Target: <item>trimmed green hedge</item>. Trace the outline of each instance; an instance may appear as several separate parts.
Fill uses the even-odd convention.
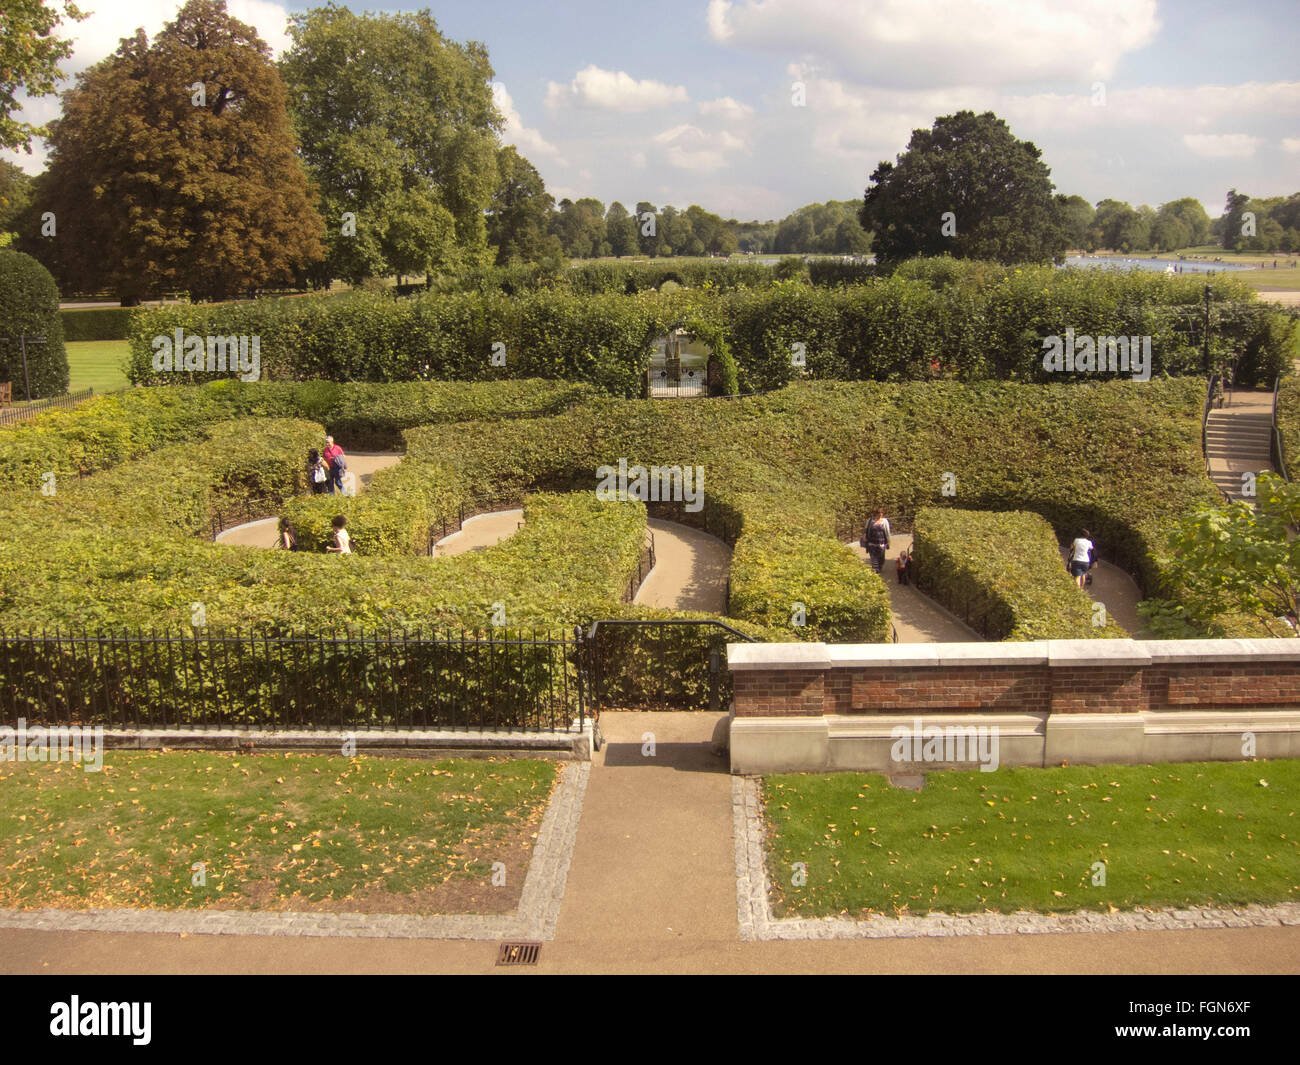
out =
[[[915,517],[914,550],[917,586],[992,640],[1120,638],[1128,634],[1108,617],[1104,627],[1093,625],[1093,600],[1072,580],[1062,563],[1056,536],[1042,516],[1025,512],[994,512],[925,508]]]
[[[262,378],[394,381],[422,379],[493,380],[530,376],[587,382],[613,395],[637,397],[655,337],[687,319],[703,334],[724,341],[734,357],[740,392],[765,391],[808,376],[821,380],[1000,380],[1093,383],[1114,373],[1050,373],[1042,366],[1046,336],[1151,336],[1152,375],[1201,375],[1203,368],[1201,299],[1207,283],[1212,289],[1212,358],[1239,357],[1238,381],[1271,383],[1276,374],[1289,371],[1296,332],[1296,318],[1261,300],[1240,280],[1038,267],[1015,268],[929,259],[859,283],[819,287],[769,271],[763,284],[730,288],[709,284],[673,292],[580,292],[568,287],[529,289],[509,296],[496,289],[426,293],[402,299],[364,293],[198,306],[177,305],[143,311],[133,320],[130,379],[145,383],[196,382],[213,374],[155,372],[152,341],[181,327],[186,334],[260,337]],[[804,365],[792,362],[794,344],[803,344]]]
[[[113,307],[109,308],[65,309],[60,311],[66,341],[92,341],[125,340],[130,336],[132,317],[136,313],[136,308]]]
[[[59,293],[51,273],[33,257],[9,248],[0,248],[0,334],[6,338],[0,341],[0,381],[11,382],[13,399],[40,399],[66,394],[69,383],[69,371],[58,309]],[[43,337],[43,342],[26,344],[26,372],[20,344],[9,337]],[[28,384],[31,390],[30,397],[24,391]]]
[[[340,385],[329,382],[244,383],[224,380],[197,387],[139,389],[95,398],[72,409],[54,409],[0,432],[0,486],[38,487],[44,472],[53,471],[60,477],[95,471],[140,456],[165,444],[200,439],[213,424],[239,417],[301,417],[322,423],[349,451],[401,449],[403,431],[408,427],[484,418],[523,418],[563,411],[598,394],[589,387],[573,383],[521,380],[478,383],[437,382]]]

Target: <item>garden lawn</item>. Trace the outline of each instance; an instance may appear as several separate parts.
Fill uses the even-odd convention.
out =
[[[92,386],[96,393],[106,393],[127,387],[129,383],[124,370],[124,364],[129,354],[129,342],[122,340],[66,342],[66,349],[70,374],[69,392],[76,392]]]
[[[91,907],[305,909],[357,912],[507,912],[517,906],[534,838],[559,769],[546,760],[417,760],[319,755],[109,751],[101,771],[86,771],[74,763],[0,762],[0,907]],[[505,862],[506,886],[492,887],[492,863]],[[206,885],[194,885],[197,862],[206,863]]]
[[[781,775],[764,779],[768,864],[777,916],[863,915],[867,913],[984,912],[1103,910],[1167,906],[1264,904],[1300,900],[1300,822],[1294,797],[1300,784],[1300,760],[1268,762],[1198,763],[931,773],[919,793],[894,787],[881,774]],[[806,884],[795,887],[793,867],[806,863]],[[1097,862],[1105,863],[1105,885],[1093,885]]]

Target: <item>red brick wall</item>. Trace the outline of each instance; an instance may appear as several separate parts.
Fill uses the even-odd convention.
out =
[[[735,709],[739,716],[816,716],[820,714],[986,712],[1118,713],[1150,710],[1228,709],[1251,706],[1300,707],[1300,662],[1243,661],[1217,663],[1157,661],[1149,666],[1111,665],[915,666],[849,667],[838,669],[745,669],[734,671]]]

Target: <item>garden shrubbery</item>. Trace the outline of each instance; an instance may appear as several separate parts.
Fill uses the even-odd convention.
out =
[[[527,380],[477,383],[437,382],[341,385],[326,381],[252,383],[224,380],[197,387],[137,389],[93,399],[74,408],[50,410],[32,420],[0,431],[0,486],[24,486],[35,489],[46,471],[61,477],[94,471],[140,456],[165,444],[199,439],[217,422],[239,417],[300,417],[319,422],[349,450],[402,448],[402,432],[408,427],[480,418],[520,418],[560,412],[599,393],[585,385]]]
[[[129,338],[132,316],[136,313],[135,308],[119,307],[104,308],[70,309],[60,311],[65,340],[70,342],[91,341],[124,340]]]
[[[1295,318],[1261,301],[1241,281],[1222,275],[1209,279],[1143,273],[1007,267],[942,260],[903,264],[893,275],[820,287],[760,265],[764,283],[729,287],[710,283],[675,291],[585,291],[571,281],[552,288],[527,288],[510,296],[490,286],[394,299],[386,294],[359,293],[206,306],[177,305],[138,312],[132,329],[130,378],[141,383],[196,382],[214,375],[154,371],[152,341],[181,327],[187,334],[260,336],[263,378],[275,380],[322,378],[338,381],[497,380],[526,376],[587,382],[613,395],[638,396],[655,337],[686,320],[711,342],[724,341],[734,359],[740,392],[763,391],[803,378],[890,381],[944,379],[1082,382],[1114,374],[1050,373],[1043,368],[1043,338],[1051,336],[1151,336],[1152,376],[1203,373],[1202,295],[1207,282],[1212,289],[1211,358],[1222,361],[1238,358],[1238,381],[1269,384],[1290,366],[1296,334]],[[590,271],[617,270],[616,264],[592,264]],[[791,357],[801,343],[804,363]]]
[[[1116,638],[1128,635],[1108,617],[1104,627],[1093,625],[1094,604],[1066,572],[1052,528],[1040,515],[1024,512],[997,512],[926,508],[916,514],[913,546],[918,587],[991,640],[1016,640]]]
[[[59,293],[52,274],[33,257],[7,248],[0,248],[0,337],[0,381],[12,382],[12,398],[37,399],[65,394],[68,388],[69,372],[59,311]],[[29,341],[26,346],[26,374],[18,336],[43,339],[40,343]],[[31,390],[30,396],[23,394],[28,383]]]

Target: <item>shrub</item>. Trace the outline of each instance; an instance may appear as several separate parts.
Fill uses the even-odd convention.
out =
[[[1128,635],[1109,618],[1104,628],[1093,626],[1093,601],[1075,584],[1062,563],[1055,534],[1042,516],[1024,512],[982,512],[951,509],[925,508],[916,515],[914,530],[914,552],[917,586],[992,640],[1015,640],[1115,638]]]
[[[108,308],[70,309],[59,311],[66,341],[92,341],[125,340],[129,338],[132,318],[136,308],[113,307]]]
[[[14,398],[22,394],[24,399],[45,398],[65,394],[68,388],[69,372],[62,328],[58,311],[59,292],[52,276],[35,258],[11,249],[0,249],[0,381],[12,382]],[[27,342],[26,347],[26,374],[19,336],[43,338],[43,343]],[[29,382],[31,395],[24,394]]]

